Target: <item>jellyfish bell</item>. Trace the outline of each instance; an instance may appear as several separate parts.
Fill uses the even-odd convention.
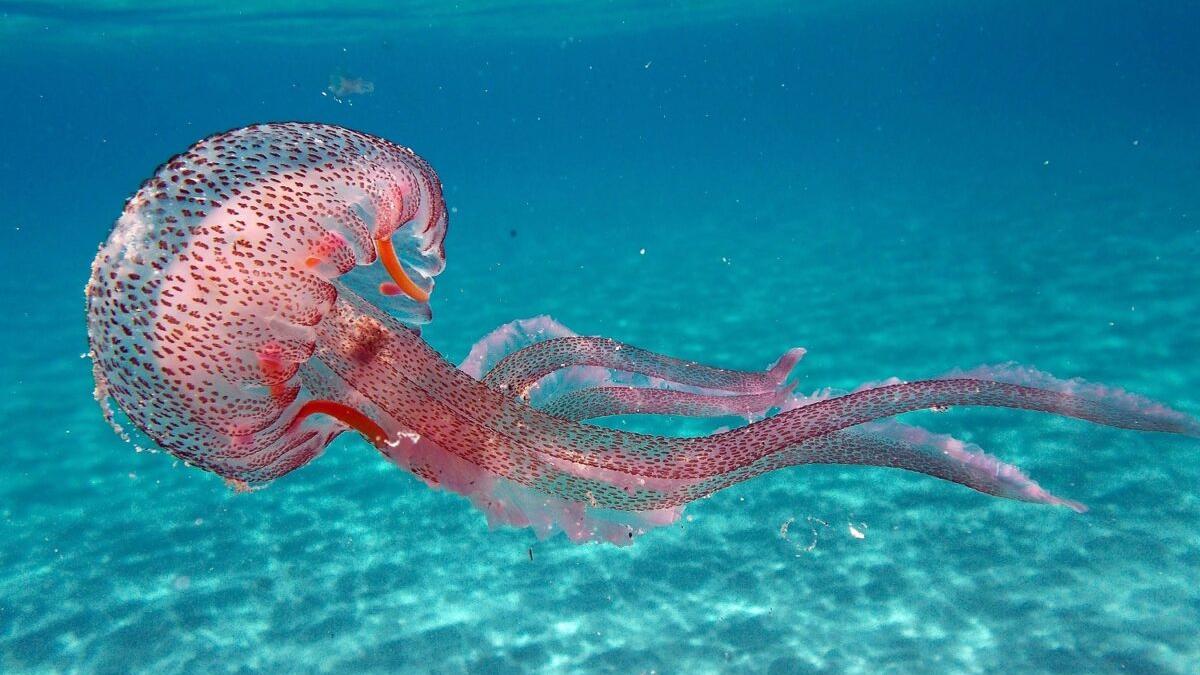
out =
[[[99,398],[114,400],[136,426],[175,456],[235,480],[256,483],[283,474],[310,460],[345,425],[334,417],[309,419],[314,411],[338,414],[311,403],[324,397],[351,399],[353,393],[331,380],[302,372],[316,349],[315,327],[332,308],[342,284],[374,299],[403,324],[415,326],[430,320],[429,296],[443,267],[447,218],[438,179],[427,163],[410,150],[376,137],[328,125],[287,123],[255,125],[208,137],[162,165],[128,201],[112,233],[96,256],[87,290],[90,341]],[[341,400],[346,409],[362,402]]]

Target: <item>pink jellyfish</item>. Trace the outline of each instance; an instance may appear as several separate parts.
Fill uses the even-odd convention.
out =
[[[459,369],[425,344],[416,327],[430,320],[429,296],[443,264],[447,217],[438,177],[412,150],[369,135],[324,124],[284,123],[252,126],[210,136],[163,164],[134,194],[96,258],[87,290],[88,323],[97,394],[111,422],[110,398],[154,442],[185,462],[218,474],[241,488],[260,486],[313,460],[339,433],[356,430],[391,460],[434,486],[463,494],[495,523],[532,527],[542,537],[561,530],[574,540],[627,542],[650,527],[673,522],[686,503],[768,471],[810,463],[867,464],[920,472],[1000,497],[1083,509],[1082,505],[1053,496],[1017,470],[966,444],[884,418],[919,409],[979,405],[1040,410],[1122,428],[1200,436],[1200,423],[1189,416],[1125,392],[1011,366],[985,368],[930,380],[874,386],[843,396],[811,401],[792,394],[789,375],[804,351],[790,350],[765,372],[737,372],[674,359],[603,338],[578,336],[546,317],[501,326],[479,343]],[[627,414],[741,415],[759,422],[702,438],[671,438],[626,432],[589,424],[588,419]]]

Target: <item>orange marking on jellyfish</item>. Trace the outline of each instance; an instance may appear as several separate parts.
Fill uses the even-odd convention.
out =
[[[347,405],[327,400],[310,400],[303,404],[290,425],[290,429],[294,429],[307,417],[313,414],[324,414],[334,418],[357,431],[378,448],[382,449],[386,446],[388,437],[383,428],[360,411]]]
[[[257,353],[263,375],[268,384],[269,393],[277,402],[283,398],[287,391],[285,382],[280,380],[279,376],[283,370],[277,346],[269,344]]]
[[[429,293],[419,287],[407,274],[399,261],[391,240],[386,238],[376,240],[376,246],[379,259],[399,290],[418,302],[425,302],[430,298]],[[380,291],[388,295],[388,290],[381,285]]]

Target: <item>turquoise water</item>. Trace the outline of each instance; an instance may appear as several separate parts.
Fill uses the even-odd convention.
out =
[[[0,462],[0,671],[569,672],[1194,672],[1200,668],[1200,444],[1195,439],[1137,434],[1039,414],[979,409],[909,415],[905,420],[971,441],[1023,469],[1050,490],[1090,505],[1088,514],[999,500],[928,478],[875,468],[811,467],[786,470],[739,485],[689,506],[680,524],[650,532],[630,547],[582,546],[520,530],[488,530],[484,517],[457,496],[432,491],[348,434],[313,463],[252,494],[234,494],[219,479],[118,439],[92,401],[82,293],[90,261],[127,197],[160,162],[206,134],[257,121],[299,119],[343,124],[414,147],[443,179],[452,222],[426,340],[455,361],[485,332],[512,319],[548,313],[575,330],[729,368],[760,369],[791,345],[808,347],[799,386],[808,391],[1011,360],[1128,389],[1200,415],[1200,347],[1200,9],[1189,3],[926,3],[706,4],[691,11],[618,3],[605,7],[415,4],[239,8],[16,3],[4,6],[1,59],[8,79],[0,156],[0,309],[0,417],[7,436]],[[342,77],[372,82],[371,93],[333,94]]]

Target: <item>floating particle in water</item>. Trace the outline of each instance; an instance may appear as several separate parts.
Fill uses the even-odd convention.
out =
[[[866,532],[867,526],[863,523],[848,523],[848,529],[849,533],[853,538],[861,540],[866,538]]]
[[[328,85],[323,95],[328,95],[338,102],[352,105],[351,97],[365,95],[373,93],[375,86],[373,82],[360,77],[351,76],[347,74],[337,73],[330,76]]]

